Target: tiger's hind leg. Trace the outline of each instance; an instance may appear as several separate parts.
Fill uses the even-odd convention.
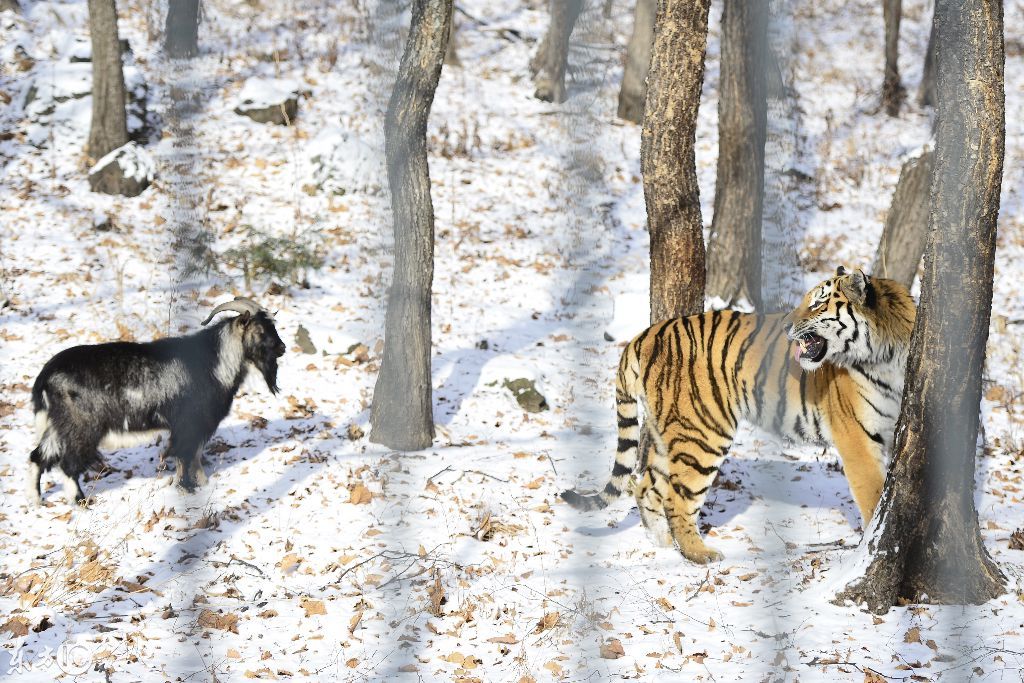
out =
[[[634,492],[642,522],[648,533],[659,547],[674,547],[674,542],[665,512],[664,501],[658,489],[656,476],[649,466],[644,472]]]
[[[709,490],[716,476],[729,443],[713,443],[684,436],[677,436],[669,441],[666,458],[668,471],[662,488],[666,518],[674,540],[680,551],[690,561],[701,564],[722,559],[723,555],[718,550],[706,545],[699,532],[698,517]]]

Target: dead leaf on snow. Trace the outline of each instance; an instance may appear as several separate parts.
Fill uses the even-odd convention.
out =
[[[920,634],[920,628],[915,626],[911,628],[905,633],[904,640],[905,643],[921,643]]]
[[[613,638],[601,644],[600,649],[600,656],[605,659],[617,659],[624,656],[625,654],[621,641],[615,638]]]
[[[366,504],[370,502],[373,496],[370,490],[364,485],[360,483],[349,489],[350,496],[348,502],[351,504]]]
[[[554,627],[559,623],[560,617],[560,613],[556,611],[545,614],[537,624],[534,630],[535,634],[548,630]]]
[[[314,615],[326,615],[327,613],[325,606],[322,600],[303,598],[301,602],[301,606],[305,611],[305,616],[310,617]]]
[[[0,626],[0,632],[5,631],[9,632],[12,638],[21,637],[27,635],[29,628],[29,621],[25,616],[12,616],[7,622]]]
[[[219,630],[228,631],[237,634],[239,618],[237,614],[228,613],[223,614],[207,609],[201,611],[197,621],[197,625],[203,628],[215,629]]]
[[[349,627],[349,632],[353,633],[361,621],[363,615],[363,611],[359,610],[350,620]]]
[[[430,605],[428,611],[435,616],[443,616],[444,614],[442,607],[446,601],[444,589],[439,579],[439,577],[435,572],[433,583],[429,585],[427,590],[430,601]]]

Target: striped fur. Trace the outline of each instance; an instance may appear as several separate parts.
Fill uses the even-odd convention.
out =
[[[852,493],[866,526],[876,507],[884,478],[885,453],[891,445],[902,393],[904,368],[916,312],[913,300],[902,284],[839,268],[836,275],[813,288],[791,314],[760,315],[726,310],[659,322],[638,335],[623,349],[616,380],[616,408],[619,434],[617,454],[610,479],[601,492],[585,496],[571,490],[561,496],[574,507],[586,510],[603,508],[627,491],[635,471],[638,478],[633,490],[644,524],[659,545],[675,546],[691,561],[703,563],[722,556],[703,542],[697,527],[698,513],[726,455],[741,418],[793,440],[834,445],[840,454]],[[645,463],[638,462],[641,428],[638,407],[643,405],[650,446]]]

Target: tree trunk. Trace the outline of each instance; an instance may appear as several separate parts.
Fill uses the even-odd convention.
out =
[[[431,291],[433,272],[433,242],[434,222],[426,144],[427,121],[440,75],[452,18],[453,0],[413,0],[410,32],[386,115],[385,128],[385,148],[395,236],[395,259],[393,279],[388,298],[385,327],[385,342],[381,369],[375,386],[371,412],[371,441],[399,450],[419,450],[429,446],[434,436],[431,377]]]
[[[927,45],[922,78],[918,94],[919,104],[922,106],[935,106],[935,100],[935,27],[934,18],[932,24]]]
[[[647,90],[647,79],[651,58],[651,53],[654,37],[654,26],[656,11],[656,0],[636,0],[633,31],[627,47],[623,78],[618,101],[617,117],[640,124],[642,122]]]
[[[550,0],[550,21],[549,28],[531,64],[536,89],[534,97],[544,101],[558,103],[564,102],[566,98],[565,76],[568,59],[569,40],[575,24],[582,10],[583,0]]]
[[[456,35],[457,31],[456,23],[454,17],[450,23],[447,43],[444,61],[444,65],[453,66],[461,66],[461,62],[458,56],[457,51]]]
[[[927,150],[919,156],[909,160],[903,166],[886,220],[872,270],[873,275],[899,281],[909,289],[913,284],[925,247],[930,208],[930,193],[933,165],[933,151]]]
[[[901,413],[896,429],[894,456],[880,504],[861,549],[870,561],[864,577],[848,586],[837,598],[867,603],[871,610],[884,612],[899,600],[952,604],[978,604],[1003,593],[1005,579],[984,548],[973,499],[982,374],[991,308],[995,241],[1004,150],[1005,129],[1003,25],[1001,0],[937,0],[935,14],[938,111],[931,212],[920,305],[911,346]]]
[[[97,160],[128,142],[125,91],[121,57],[121,47],[118,36],[115,0],[88,0],[88,7],[92,53],[92,117],[86,154]]]
[[[905,91],[901,83],[898,67],[898,45],[901,16],[901,0],[882,0],[885,29],[885,58],[884,77],[882,91],[882,105],[889,116],[897,116],[901,105],[905,97]]]
[[[192,58],[198,54],[198,31],[200,6],[198,0],[169,0],[168,10],[165,27],[165,53],[172,58]]]
[[[767,3],[744,0],[726,0],[723,9],[721,47],[721,83],[718,107],[719,141],[715,203],[707,256],[707,292],[732,303],[744,298],[760,310],[762,306],[761,287],[761,237],[764,184],[764,155],[767,115],[766,87],[767,39]]]
[[[703,311],[705,277],[704,246],[694,148],[697,116],[703,78],[710,0],[659,0],[641,144],[641,163],[650,237],[651,271],[651,321],[694,314]]]

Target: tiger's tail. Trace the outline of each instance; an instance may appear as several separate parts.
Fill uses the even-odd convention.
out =
[[[627,346],[622,355],[616,379],[616,406],[618,433],[617,453],[610,478],[603,490],[598,493],[587,495],[580,494],[572,489],[562,492],[561,497],[574,508],[582,510],[592,510],[604,508],[621,496],[626,489],[631,474],[637,469],[638,461],[640,428],[638,407],[638,399],[642,398],[642,387],[639,374],[639,363],[637,355],[638,344],[634,341]]]

